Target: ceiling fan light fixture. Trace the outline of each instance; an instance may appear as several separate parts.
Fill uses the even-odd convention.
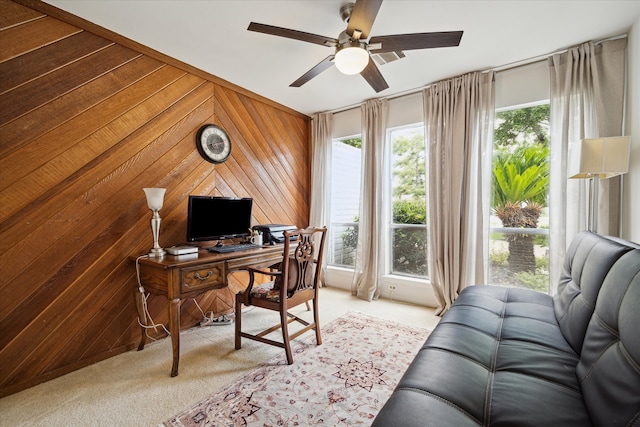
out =
[[[360,73],[367,65],[369,61],[369,53],[359,41],[350,41],[338,46],[336,53],[334,62],[339,71],[343,73],[343,74],[352,75]]]

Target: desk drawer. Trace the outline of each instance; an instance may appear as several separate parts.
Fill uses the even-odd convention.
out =
[[[262,252],[236,259],[228,259],[228,267],[230,271],[250,267],[263,268],[278,262],[282,261],[283,257],[284,256],[281,247],[279,251]],[[290,253],[294,253],[292,249]]]
[[[217,262],[183,269],[182,272],[182,292],[187,292],[201,289],[202,288],[208,288],[212,289],[219,288],[226,286],[225,262]]]

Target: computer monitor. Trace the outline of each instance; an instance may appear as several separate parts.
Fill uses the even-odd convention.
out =
[[[253,198],[239,198],[204,196],[190,195],[188,207],[187,242],[222,240],[250,236],[252,206]]]

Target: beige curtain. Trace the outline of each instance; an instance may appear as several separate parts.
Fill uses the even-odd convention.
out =
[[[551,98],[550,103],[551,140],[550,144],[551,160],[550,187],[550,293],[555,293],[567,245],[578,232],[587,228],[588,180],[567,180],[568,149],[570,144],[587,138],[623,135],[622,126],[624,111],[625,58],[627,40],[623,38],[597,44],[590,42],[549,57]],[[602,234],[619,235],[620,223],[620,176],[606,180],[600,180],[599,190],[597,231]]]
[[[384,228],[382,221],[383,215],[383,208],[384,146],[388,106],[386,98],[368,101],[361,106],[362,128],[362,172],[359,219],[358,226],[358,239],[352,287],[352,294],[362,299],[369,301],[377,299],[380,294],[379,283],[381,267],[380,266],[381,238]]]
[[[486,283],[487,272],[488,238],[491,180],[491,160],[495,103],[494,98],[494,72],[482,73],[471,73],[430,86],[423,91],[427,147],[429,151],[429,193],[427,209],[429,216],[429,274],[438,304],[437,314],[445,313],[462,290],[468,285]]]
[[[312,116],[311,129],[312,133],[311,186],[311,196],[309,225],[315,227],[329,226],[330,217],[331,172],[332,142],[332,127],[333,113],[319,113]],[[327,261],[326,254],[330,245],[325,245],[324,256],[323,270],[321,274],[322,279],[326,270]],[[317,247],[321,243],[318,240]],[[329,230],[330,237],[331,230]]]

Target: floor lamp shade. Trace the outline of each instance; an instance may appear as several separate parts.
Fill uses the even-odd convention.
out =
[[[629,165],[630,137],[625,136],[620,136],[616,137],[608,137],[588,139],[583,139],[578,143],[570,147],[568,176],[572,179],[581,179],[597,177],[601,179],[605,179],[627,173]]]
[[[587,226],[590,231],[598,232],[599,180],[610,178],[627,173],[629,165],[630,138],[622,135],[617,137],[609,137],[586,139],[569,146],[569,162],[568,173],[569,179],[589,179],[588,213]]]

